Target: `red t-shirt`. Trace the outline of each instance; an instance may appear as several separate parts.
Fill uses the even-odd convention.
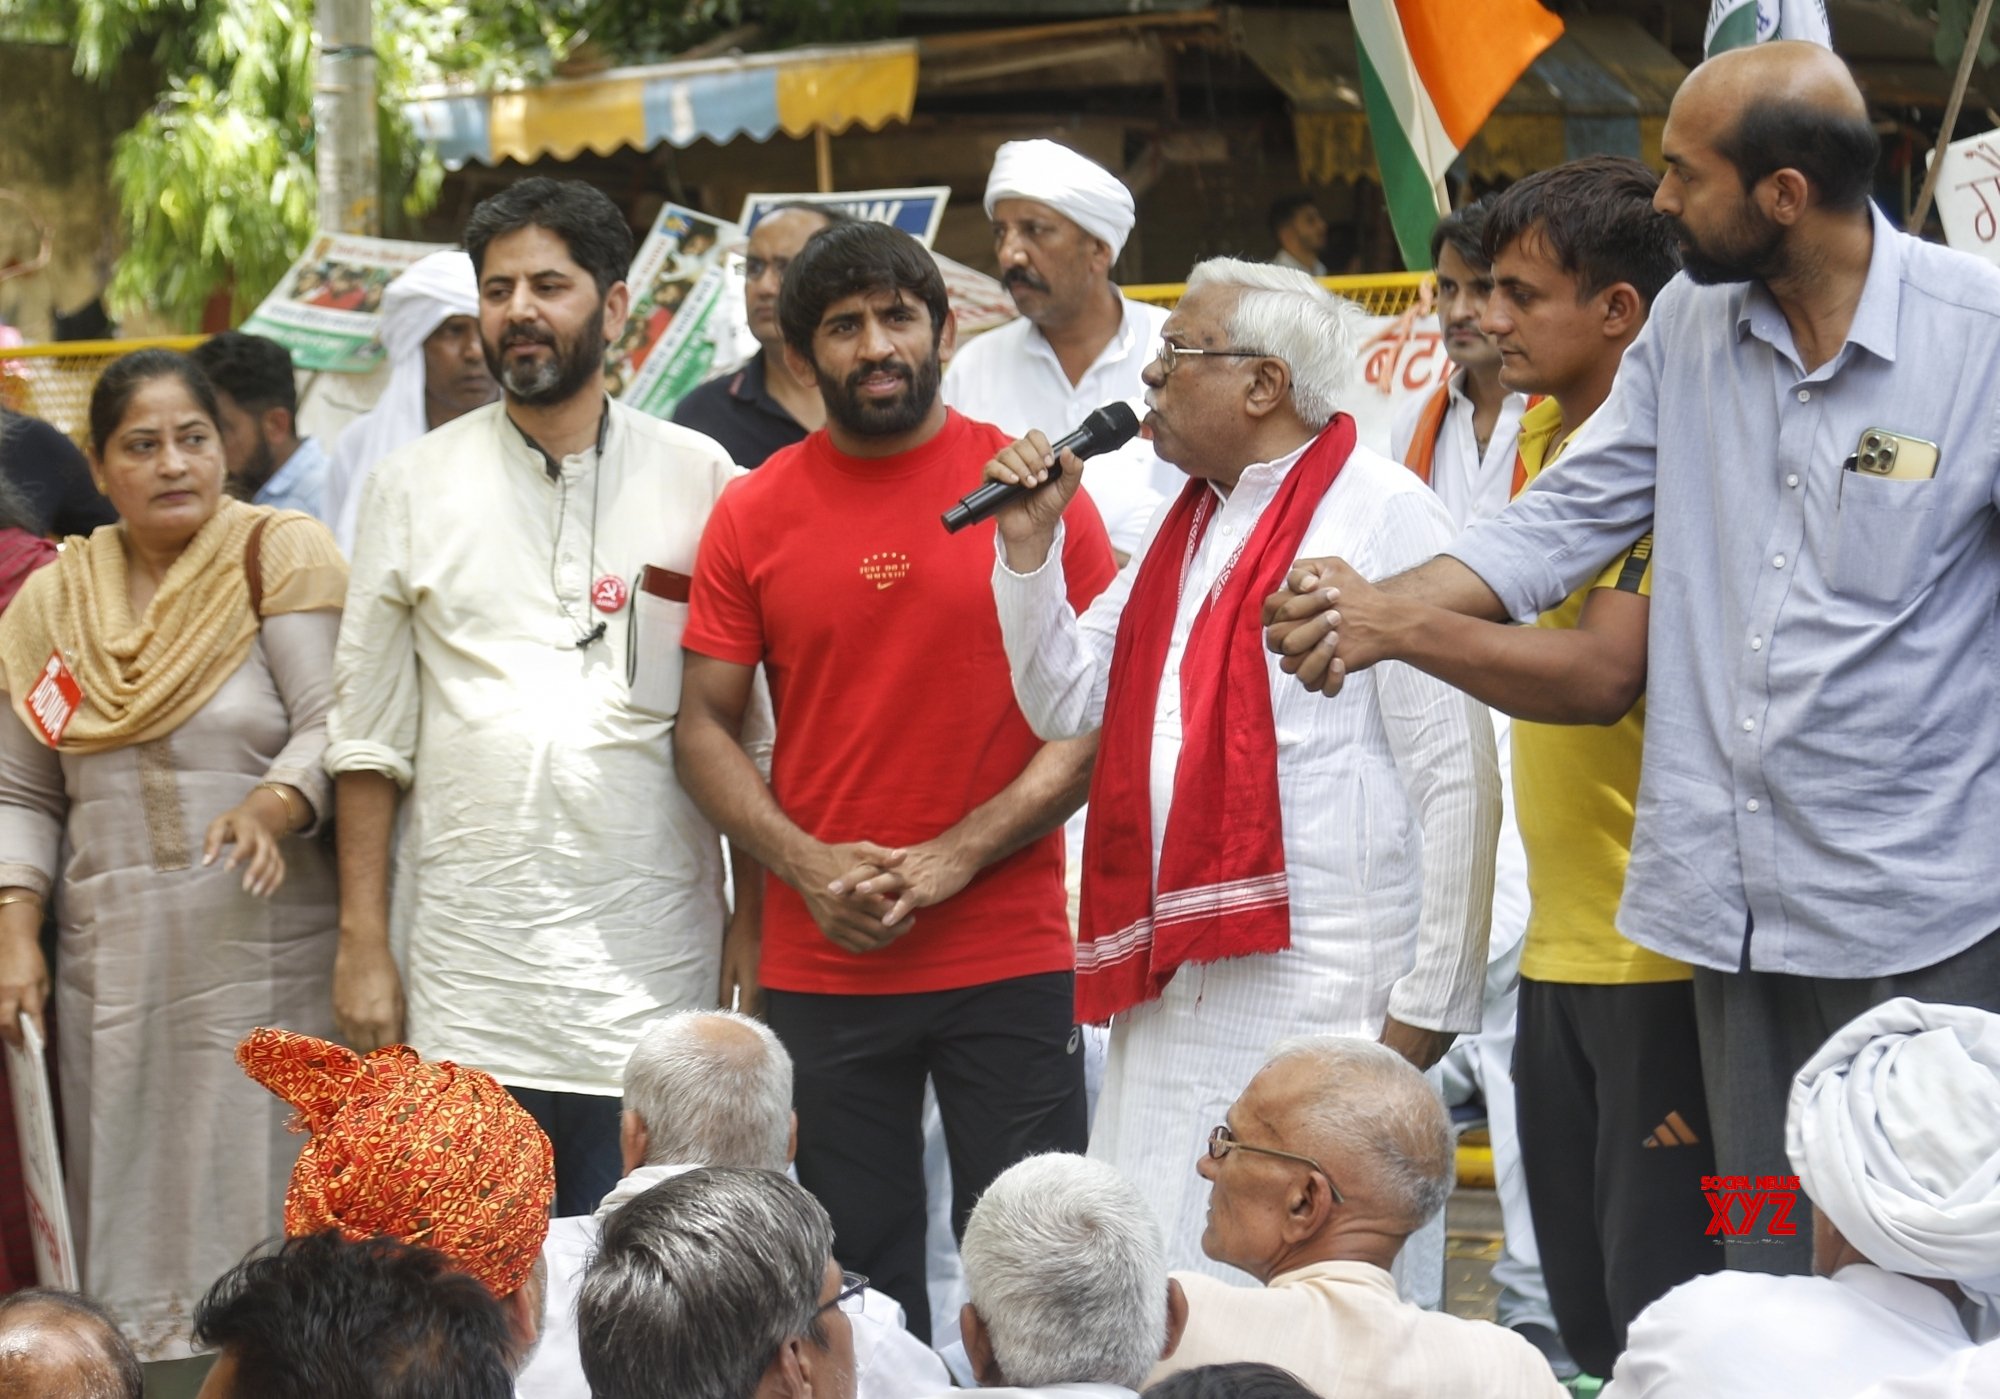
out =
[[[863,839],[898,847],[934,838],[1012,783],[1040,747],[1015,701],[991,587],[995,556],[993,523],[947,535],[939,516],[981,482],[985,463],[1012,439],[1000,429],[950,413],[937,436],[906,454],[870,459],[845,457],[822,430],[770,457],[758,471],[731,484],[714,508],[700,546],[683,642],[689,650],[730,663],[766,666],[777,722],[771,783],[778,803],[801,829],[830,844]],[[1059,831],[986,868],[958,896],[916,912],[914,929],[881,951],[852,954],[825,938],[795,890],[767,875],[760,980],[772,989],[839,994],[892,994],[950,989],[1073,967]],[[1072,606],[1084,608],[1115,576],[1114,559],[1097,509],[1081,494],[1066,513],[1064,564]]]

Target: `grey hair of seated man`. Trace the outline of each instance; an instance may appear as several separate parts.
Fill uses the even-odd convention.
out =
[[[775,1035],[763,1023],[731,1011],[684,1011],[649,1024],[629,1058],[624,1076],[621,1133],[627,1174],[641,1165],[699,1164],[783,1171],[792,1158],[795,1139],[792,1060]]]
[[[853,1399],[851,1338],[846,1342],[843,1377],[835,1334],[846,1338],[845,1320],[823,1306],[834,1240],[825,1210],[803,1189],[776,1172],[727,1167],[698,1169],[664,1180],[609,1216],[577,1299],[577,1331],[582,1367],[594,1399],[751,1399],[775,1369],[774,1393]]]
[[[1400,1055],[1377,1043],[1353,1037],[1322,1035],[1291,1038],[1279,1044],[1268,1066],[1304,1063],[1311,1071],[1301,1086],[1297,1122],[1306,1140],[1288,1143],[1293,1149],[1320,1159],[1356,1163],[1339,1183],[1351,1191],[1369,1191],[1376,1209],[1412,1234],[1445,1206],[1455,1180],[1455,1155],[1448,1114],[1430,1083]]]
[[[1178,1284],[1169,1280],[1158,1221],[1135,1187],[1107,1163],[1053,1152],[1024,1159],[997,1177],[972,1210],[960,1248],[970,1300],[960,1314],[968,1357],[982,1385],[1034,1388],[1092,1381],[1135,1389],[1178,1341],[1187,1306]]]

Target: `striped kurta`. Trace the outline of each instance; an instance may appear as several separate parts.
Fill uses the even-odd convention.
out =
[[[1152,1204],[1166,1233],[1170,1267],[1237,1276],[1200,1252],[1209,1190],[1193,1168],[1206,1136],[1282,1038],[1313,1032],[1377,1036],[1386,1015],[1426,1028],[1469,1032],[1480,1025],[1499,800],[1492,726],[1482,705],[1404,664],[1390,663],[1353,675],[1335,700],[1308,693],[1269,658],[1293,944],[1283,952],[1182,968],[1161,998],[1116,1018],[1090,1153],[1121,1168]],[[1052,738],[1090,732],[1102,719],[1113,639],[1147,544],[1080,619],[1068,612],[1058,545],[1040,571],[1021,576],[996,563],[995,591],[1018,700],[1039,735]],[[1368,577],[1384,577],[1429,559],[1452,538],[1452,524],[1430,491],[1400,466],[1358,446],[1316,510],[1300,551],[1306,556],[1339,555]],[[1159,694],[1150,767],[1155,880],[1162,836],[1170,820],[1203,821],[1206,813],[1172,810],[1172,786],[1182,744],[1180,663],[1195,614],[1237,545],[1251,533],[1299,454],[1247,468],[1214,517],[1189,566]]]

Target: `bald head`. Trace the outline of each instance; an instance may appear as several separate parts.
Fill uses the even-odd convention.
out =
[[[792,1131],[792,1063],[781,1043],[763,1023],[729,1011],[682,1012],[649,1025],[628,1062],[624,1082],[624,1107],[637,1118],[645,1136],[644,1163],[725,1166],[782,1171],[789,1162]]]
[[[75,1294],[32,1289],[0,1299],[0,1399],[141,1399],[143,1386],[138,1360],[110,1318],[94,1302]]]
[[[1420,1072],[1394,1051],[1374,1042],[1339,1036],[1313,1036],[1285,1042],[1258,1078],[1270,1080],[1286,1148],[1328,1164],[1336,1162],[1337,1185],[1350,1202],[1413,1233],[1442,1207],[1452,1185],[1455,1161],[1449,1118],[1438,1096]]]
[[[1750,103],[1761,100],[1800,106],[1830,115],[1868,120],[1867,105],[1847,65],[1838,55],[1820,45],[1804,41],[1780,40],[1724,51],[1693,69],[1674,100],[1677,107],[1684,101],[1722,105],[1727,116],[1733,119]]]
[[[1804,176],[1821,208],[1847,213],[1864,208],[1880,149],[1863,96],[1846,64],[1830,50],[1804,41],[1775,41],[1727,51],[1694,68],[1675,96],[1662,141],[1670,165],[1714,152],[1733,166],[1746,192],[1779,170],[1794,169]]]

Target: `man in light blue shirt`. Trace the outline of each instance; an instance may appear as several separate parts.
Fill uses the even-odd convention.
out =
[[[1867,201],[1878,143],[1851,75],[1827,49],[1784,41],[1727,53],[1697,68],[1676,96],[1663,142],[1669,170],[1655,204],[1677,224],[1687,273],[1663,292],[1604,405],[1563,456],[1501,517],[1468,530],[1442,557],[1389,583],[1391,588],[1473,616],[1529,618],[1587,580],[1651,526],[1656,544],[1643,772],[1619,930],[1638,943],[1694,964],[1697,1013],[1719,1172],[1785,1176],[1784,1109],[1790,1076],[1835,1028],[1894,995],[2000,1009],[2000,520],[2000,409],[1991,385],[2000,360],[2000,268],[1898,233]],[[1269,641],[1308,687],[1335,693],[1345,672],[1374,663],[1384,639],[1340,622],[1337,597],[1307,559],[1266,609]],[[1812,1236],[1802,1201],[1795,1232],[1727,1250],[1731,1266],[1804,1272]]]
[[[296,436],[297,391],[292,360],[284,346],[266,337],[231,330],[210,338],[191,353],[217,389],[219,421],[231,493],[254,504],[303,511],[324,521],[328,459],[317,439]]]

